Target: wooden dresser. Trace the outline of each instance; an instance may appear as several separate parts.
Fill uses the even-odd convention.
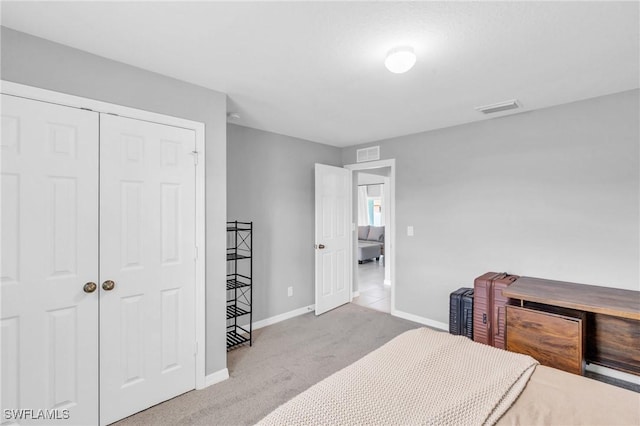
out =
[[[539,360],[542,364],[579,374],[584,373],[584,363],[597,364],[640,376],[640,292],[636,291],[526,277],[522,277],[503,291],[503,295],[511,299],[507,309],[507,349],[516,352],[526,353]]]

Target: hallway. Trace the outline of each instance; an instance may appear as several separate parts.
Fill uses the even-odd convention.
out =
[[[388,313],[390,312],[390,286],[384,284],[384,265],[382,261],[372,261],[357,265],[359,296],[354,298],[352,303],[365,307]]]

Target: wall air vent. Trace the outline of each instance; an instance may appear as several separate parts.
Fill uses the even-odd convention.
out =
[[[520,108],[520,104],[516,99],[502,102],[489,105],[477,107],[475,109],[480,112],[487,114],[495,113],[508,110]]]
[[[357,163],[370,161],[379,160],[380,158],[380,146],[374,146],[372,147],[363,148],[357,150]]]

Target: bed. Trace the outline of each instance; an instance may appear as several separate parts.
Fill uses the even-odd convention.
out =
[[[323,380],[276,409],[258,424],[265,425],[389,425],[393,424],[476,425],[484,424],[513,425],[549,424],[554,425],[640,425],[640,394],[551,368],[542,366],[529,356],[509,352],[473,342],[463,336],[455,336],[425,328],[420,328],[406,332],[342,370]]]

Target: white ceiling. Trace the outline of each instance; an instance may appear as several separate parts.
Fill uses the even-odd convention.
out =
[[[351,145],[486,119],[473,107],[518,98],[526,111],[639,87],[639,2],[585,2],[306,2],[286,3],[254,2],[2,2],[2,25],[97,54],[229,94],[229,110],[241,114],[238,124],[337,146]],[[387,51],[393,46],[411,44],[419,55],[416,66],[404,75],[389,73],[382,64]]]

